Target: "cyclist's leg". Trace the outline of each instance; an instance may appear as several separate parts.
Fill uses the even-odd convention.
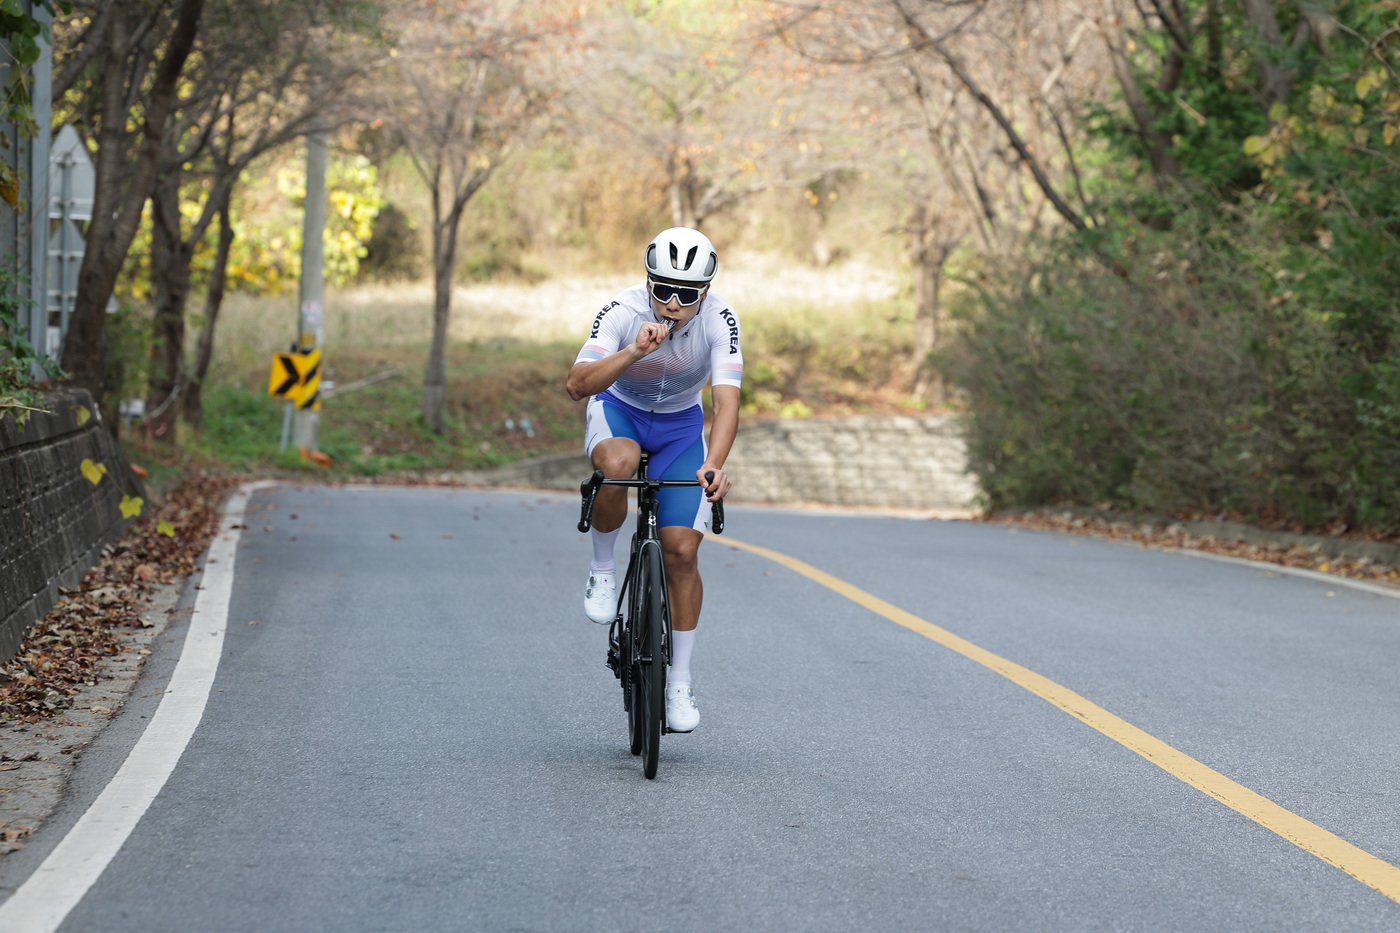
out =
[[[681,487],[661,490],[658,524],[666,567],[673,632],[691,632],[697,627],[703,595],[703,588],[698,568],[697,552],[710,520],[710,511],[699,487]],[[653,473],[664,479],[693,480],[696,472],[704,462],[706,450],[703,434],[703,413],[697,411],[678,428],[671,443],[652,455]]]
[[[586,451],[594,468],[603,471],[607,479],[629,479],[635,474],[640,460],[639,433],[628,408],[604,396],[596,396],[588,403],[587,418]],[[593,527],[595,534],[611,534],[621,527],[627,513],[627,489],[604,486],[598,492],[593,511]]]
[[[700,718],[691,686],[689,662],[694,643],[703,592],[696,555],[709,515],[701,490],[694,486],[663,489],[659,492],[658,526],[667,578],[671,625],[671,654],[667,671],[666,712],[668,728],[674,732],[690,732],[697,726]],[[651,453],[651,475],[664,479],[693,481],[705,457],[703,409],[697,406],[685,412],[655,416],[645,442]]]
[[[590,535],[593,553],[584,590],[584,613],[591,621],[601,624],[609,623],[615,615],[617,586],[615,547],[627,510],[627,489],[620,487],[603,486],[598,492],[594,505],[592,529]],[[641,457],[636,427],[629,410],[604,395],[590,400],[587,412],[587,431],[585,448],[593,465],[611,479],[624,479],[634,475]]]
[[[672,732],[684,733],[692,731],[698,726],[700,715],[692,685],[690,663],[697,633],[696,629],[702,601],[703,587],[695,557],[702,535],[691,528],[671,526],[660,530],[667,580],[672,624],[671,653],[666,673],[666,718],[668,727]]]

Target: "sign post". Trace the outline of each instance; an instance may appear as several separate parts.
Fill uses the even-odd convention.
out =
[[[21,320],[21,324],[38,356],[58,357],[57,349],[47,343],[48,325],[47,291],[48,285],[48,239],[52,166],[50,161],[52,126],[52,80],[53,50],[47,37],[51,35],[52,13],[41,5],[30,4],[32,15],[43,26],[37,39],[41,54],[32,69],[31,107],[37,130],[33,139],[28,170],[31,186],[28,210],[28,257],[29,271],[27,320]],[[43,376],[37,361],[32,372],[37,379]]]
[[[303,354],[315,352],[317,360],[318,384],[320,353],[324,338],[324,259],[323,232],[326,220],[327,202],[326,176],[327,172],[327,131],[318,125],[307,136],[307,168],[301,279],[299,290],[298,334],[296,348]],[[319,395],[313,390],[306,405],[296,404],[294,439],[297,446],[313,452],[318,450]],[[287,411],[290,418],[293,408],[290,404]],[[284,420],[284,442],[285,447],[286,424]]]
[[[78,222],[91,220],[95,191],[95,169],[81,137],[73,125],[66,125],[59,130],[50,148],[48,164],[48,220],[57,222],[57,228],[46,241],[48,251],[45,326],[42,345],[46,353],[55,360],[61,358],[62,342],[67,332],[70,314],[76,299],[78,275],[85,247]]]

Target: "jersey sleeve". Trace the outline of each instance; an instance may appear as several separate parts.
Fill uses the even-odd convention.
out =
[[[627,341],[627,333],[630,316],[621,301],[613,300],[599,311],[592,321],[589,335],[576,357],[574,365],[585,362],[591,362],[603,359],[622,348]]]
[[[711,371],[711,386],[732,386],[740,389],[742,385],[743,361],[740,340],[740,327],[737,313],[726,305],[722,310],[718,311],[719,326],[715,328],[710,345]]]

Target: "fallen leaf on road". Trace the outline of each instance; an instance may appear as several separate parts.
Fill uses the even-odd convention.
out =
[[[7,724],[38,723],[71,706],[81,687],[101,679],[101,665],[108,657],[150,655],[150,649],[127,643],[121,633],[136,627],[150,627],[144,609],[154,584],[180,582],[198,570],[198,561],[220,525],[219,508],[228,490],[237,482],[236,478],[197,475],[163,494],[157,504],[144,503],[143,516],[136,519],[116,542],[104,549],[102,560],[86,572],[78,586],[61,590],[61,601],[33,626],[13,656],[0,663],[0,730]],[[99,484],[106,471],[90,460],[83,476]],[[180,537],[170,538],[157,531],[161,520],[181,529]]]

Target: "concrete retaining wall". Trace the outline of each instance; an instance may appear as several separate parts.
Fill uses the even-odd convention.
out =
[[[132,473],[86,392],[73,392],[45,400],[52,413],[32,413],[21,429],[12,415],[0,416],[0,658],[11,658],[30,626],[55,604],[61,589],[76,585],[100,555],[102,548],[118,536],[128,523],[118,508],[124,494],[143,496],[141,483]],[[95,484],[80,469],[84,459],[106,467]]]
[[[973,508],[978,490],[974,479],[965,472],[966,456],[955,418],[947,416],[889,416],[744,422],[727,468],[734,479],[733,502],[810,503],[840,506],[887,507],[920,510],[965,510]],[[591,469],[581,454],[535,459],[496,470],[471,473],[460,478],[485,485],[516,485],[575,490]]]

